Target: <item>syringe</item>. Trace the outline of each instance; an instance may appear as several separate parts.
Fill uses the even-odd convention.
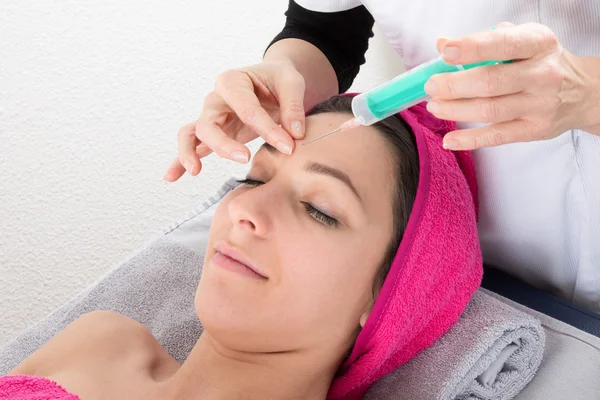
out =
[[[472,64],[456,65],[446,63],[441,56],[403,73],[392,79],[374,88],[355,96],[352,100],[352,110],[354,118],[344,123],[334,130],[304,143],[308,144],[330,134],[359,126],[368,126],[415,105],[430,98],[424,88],[427,81],[434,75],[442,73],[449,73],[461,71],[483,66],[494,65],[500,63],[510,63],[510,61],[504,61],[490,60]]]

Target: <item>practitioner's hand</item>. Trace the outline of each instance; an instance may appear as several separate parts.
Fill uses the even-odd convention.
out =
[[[509,64],[480,67],[460,72],[435,75],[426,85],[426,90],[432,98],[428,106],[429,111],[440,118],[449,120],[490,123],[484,127],[453,132],[445,136],[444,143],[445,148],[456,150],[467,150],[510,143],[540,140],[553,138],[570,129],[580,129],[600,135],[600,57],[576,57],[563,48],[551,30],[543,25],[533,23],[516,26],[509,23],[502,23],[497,29],[477,33],[454,39],[439,39],[437,45],[446,62],[454,64],[466,64],[489,60],[517,60]]]
[[[248,162],[251,153],[244,144],[259,136],[285,154],[291,154],[294,146],[294,140],[304,137],[304,108],[303,104],[305,88],[304,79],[291,62],[270,62],[266,61],[253,66],[225,72],[217,77],[214,91],[207,95],[199,119],[182,127],[178,133],[179,155],[172,163],[164,177],[168,181],[177,181],[186,171],[194,176],[200,172],[202,165],[200,159],[213,152],[222,157],[242,163]]]

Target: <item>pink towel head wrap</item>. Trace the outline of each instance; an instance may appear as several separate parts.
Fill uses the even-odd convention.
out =
[[[422,103],[399,114],[411,127],[415,135],[420,165],[420,173],[416,199],[403,237],[383,286],[366,323],[359,335],[349,357],[340,369],[330,388],[328,399],[360,399],[372,383],[408,361],[444,334],[457,320],[481,282],[482,274],[482,258],[477,231],[477,190],[473,160],[468,152],[454,152],[443,150],[442,137],[456,127],[454,123],[440,120],[431,115]]]

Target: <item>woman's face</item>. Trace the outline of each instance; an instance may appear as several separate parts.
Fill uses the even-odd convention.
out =
[[[298,140],[294,153],[289,157],[266,145],[257,152],[248,176],[251,181],[240,186],[228,194],[217,209],[212,223],[202,276],[196,296],[196,311],[207,332],[226,346],[240,351],[261,352],[276,352],[335,347],[335,351],[346,352],[353,342],[373,303],[372,290],[373,281],[392,236],[392,197],[395,189],[391,156],[381,135],[372,127],[361,127],[335,134],[305,146]],[[351,115],[327,113],[308,117],[305,141],[337,127]],[[251,265],[259,274],[252,272],[246,265]]]

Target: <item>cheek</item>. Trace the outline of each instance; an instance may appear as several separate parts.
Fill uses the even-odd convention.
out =
[[[208,265],[210,259],[214,254],[213,248],[217,241],[224,236],[231,226],[231,222],[228,215],[227,209],[230,198],[228,194],[222,201],[215,211],[214,215],[212,219],[205,253],[200,281],[195,294],[194,304],[197,315],[202,319],[201,315],[202,311],[207,311],[207,304],[212,304],[210,297],[213,293],[212,287],[215,285],[215,280],[210,271]]]
[[[228,205],[231,200],[231,193],[227,194],[217,208],[212,218],[210,227],[208,240],[207,245],[206,258],[211,252],[207,250],[210,250],[215,245],[217,240],[222,237],[227,230],[231,228],[232,223],[228,211]]]
[[[289,266],[290,272],[300,280],[319,284],[318,278],[322,279],[326,285],[335,282],[339,284],[351,285],[357,283],[363,284],[367,278],[374,276],[382,258],[389,239],[375,231],[368,235],[342,234],[311,234],[302,239],[290,240],[287,244],[283,244],[286,248],[283,253],[289,257],[283,258],[284,263]]]
[[[347,326],[357,321],[372,297],[372,284],[383,253],[374,246],[365,246],[365,241],[356,237],[332,234],[321,237],[313,234],[286,244],[282,257],[282,262],[286,269],[282,285],[283,293],[286,297],[286,303],[298,314],[314,320],[313,324],[339,324]]]

